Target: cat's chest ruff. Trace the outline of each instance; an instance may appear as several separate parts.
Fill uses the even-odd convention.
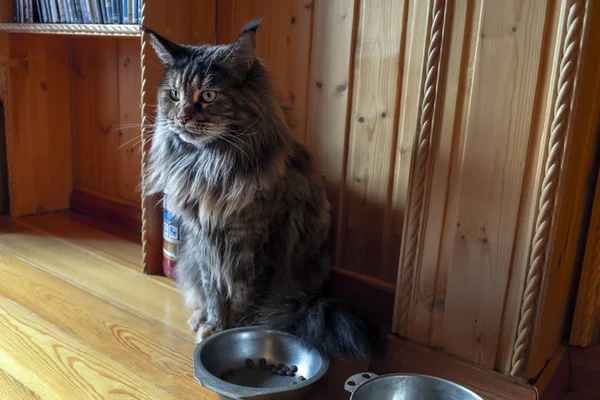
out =
[[[247,185],[248,187],[238,193],[233,194],[219,195],[213,191],[207,191],[199,196],[196,211],[196,216],[202,226],[224,226],[230,218],[234,218],[238,215],[243,214],[248,206],[253,202],[257,189],[252,185]]]

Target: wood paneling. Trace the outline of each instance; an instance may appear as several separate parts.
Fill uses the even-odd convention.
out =
[[[598,62],[594,52],[586,52],[580,72],[576,67],[579,44],[594,36],[584,29],[583,18],[591,13],[588,2],[553,2],[549,6],[516,0],[511,2],[447,2],[445,11],[448,15],[442,52],[442,67],[437,89],[442,93],[433,120],[431,188],[427,187],[423,216],[404,215],[404,251],[409,245],[410,224],[424,218],[418,233],[417,255],[412,263],[401,257],[400,266],[414,273],[407,286],[398,285],[396,317],[408,316],[397,320],[395,330],[414,340],[485,367],[532,378],[538,374],[557,349],[561,339],[576,258],[578,237],[581,233],[589,171],[593,154],[594,130],[598,114],[593,100],[598,73]],[[587,82],[574,95],[577,106],[570,109],[570,88],[579,86],[575,82]],[[394,182],[403,189],[405,180],[396,173]],[[556,129],[562,129],[564,139],[557,139]],[[412,160],[411,179],[417,173]],[[534,309],[538,303],[542,307],[536,316]],[[403,79],[410,82],[412,76],[409,72]],[[410,299],[406,305],[400,300],[406,296]],[[413,158],[421,150],[412,149]],[[569,10],[576,18],[567,18]],[[530,364],[524,370],[523,359]]]
[[[345,167],[345,155],[348,112],[351,84],[351,68],[354,52],[353,40],[355,13],[355,0],[316,0],[314,6],[313,38],[319,38],[312,43],[306,131],[305,143],[313,155],[316,168],[323,176],[328,199],[331,205],[332,223],[332,248],[335,249],[337,241],[335,236],[337,231],[340,194],[343,183],[343,171]]]
[[[538,312],[538,317],[535,322],[536,329],[532,341],[532,358],[529,363],[529,371],[534,370],[544,363],[553,345],[567,334],[569,327],[564,324],[570,319],[571,303],[560,302],[560,298],[573,297],[574,292],[578,291],[572,335],[576,337],[575,332],[578,328],[582,311],[587,313],[585,300],[581,299],[580,294],[589,300],[592,294],[586,290],[594,281],[593,274],[598,274],[598,263],[594,260],[598,238],[597,211],[586,207],[586,199],[590,199],[596,209],[597,195],[594,199],[594,184],[598,168],[600,118],[600,48],[592,43],[600,33],[600,26],[596,22],[600,17],[600,4],[592,1],[588,3],[587,21],[584,27],[584,46],[581,52],[581,82],[571,121],[573,133],[570,149],[565,160],[564,197],[558,213],[561,217],[559,221],[556,236],[557,245],[550,249],[549,260],[550,265],[546,275],[541,300],[546,306]],[[583,263],[579,285],[572,286],[573,270],[577,271]],[[600,343],[600,333],[596,330],[594,343]],[[597,327],[600,313],[594,311]],[[553,332],[550,336],[543,332]],[[585,230],[589,222],[589,230]]]
[[[75,183],[87,189],[96,191],[108,196],[130,201],[135,204],[140,204],[140,195],[137,190],[141,168],[140,153],[141,149],[140,126],[140,43],[134,39],[96,38],[79,37],[72,39],[73,79],[73,126],[75,146]]]
[[[539,3],[514,1],[509,3],[483,2],[480,11],[479,24],[472,28],[480,34],[474,48],[474,67],[471,86],[463,99],[468,103],[460,131],[454,133],[463,137],[462,153],[457,155],[451,166],[452,173],[448,202],[456,207],[447,211],[445,232],[441,246],[451,252],[441,256],[449,263],[440,267],[448,269],[447,289],[444,297],[444,313],[440,342],[446,351],[492,369],[495,362],[504,302],[508,281],[523,182],[523,168],[526,162],[539,67],[546,6]],[[469,287],[477,290],[464,290]]]
[[[9,71],[6,101],[10,103],[10,111],[6,116],[6,140],[8,160],[11,214],[15,216],[68,208],[73,179],[71,148],[69,64],[68,43],[62,38],[50,36],[22,35],[10,35],[10,47],[8,56],[11,61]]]
[[[372,275],[389,282],[395,281],[396,270],[386,270],[383,256],[387,244],[383,237],[386,213],[390,191],[390,171],[393,167],[392,155],[397,133],[395,128],[398,85],[398,74],[401,37],[406,3],[401,1],[361,1],[356,46],[353,92],[345,183],[341,201],[339,239],[338,259],[336,264],[355,271]]]
[[[312,0],[218,0],[217,27],[217,43],[230,43],[235,41],[240,31],[246,23],[255,18],[265,18],[257,34],[257,55],[265,61],[281,98],[292,110],[292,124],[294,135],[300,142],[304,141],[306,121],[308,78],[310,69],[311,39],[311,27],[313,4]]]
[[[95,218],[101,221],[109,221],[114,226],[132,232],[140,232],[142,224],[141,217],[141,211],[139,205],[114,197],[105,195],[100,192],[93,191],[76,186],[73,191],[71,197],[71,209],[87,216]]]

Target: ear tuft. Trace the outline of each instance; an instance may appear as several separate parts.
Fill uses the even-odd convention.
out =
[[[256,32],[261,24],[263,19],[262,18],[249,21],[241,31],[236,41],[232,46],[234,46],[234,50],[232,52],[230,60],[235,69],[242,73],[244,73],[250,69],[256,57],[255,53],[256,45]]]
[[[177,57],[186,52],[186,48],[183,46],[175,43],[165,38],[146,26],[141,25],[140,29],[144,32],[148,34],[151,40],[151,44],[160,60],[166,65],[171,65],[176,61]]]

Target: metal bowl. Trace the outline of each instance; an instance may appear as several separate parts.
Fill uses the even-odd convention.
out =
[[[194,375],[203,387],[215,392],[225,399],[302,399],[314,384],[326,373],[330,362],[315,349],[307,347],[298,337],[279,331],[269,330],[259,327],[245,327],[223,331],[208,338],[198,345],[194,354]],[[298,367],[295,377],[279,376],[260,369],[257,365],[261,358],[265,358],[268,364],[279,364],[294,365]],[[255,365],[251,368],[245,367],[248,359],[253,360]],[[235,371],[232,375],[226,372],[231,370]],[[300,380],[300,375],[306,379]]]
[[[370,372],[366,372],[354,375],[347,380],[345,384],[345,389],[352,394],[350,400],[398,399],[407,400],[483,400],[480,396],[469,390],[455,383],[439,378],[430,376],[413,374],[391,374],[379,376]]]

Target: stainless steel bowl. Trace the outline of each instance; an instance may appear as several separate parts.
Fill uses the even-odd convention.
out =
[[[347,380],[344,387],[348,392],[352,393],[350,400],[483,400],[481,397],[469,390],[455,383],[443,379],[430,376],[411,374],[391,374],[379,376],[370,372],[366,372],[354,375]]]
[[[202,386],[218,394],[225,399],[302,399],[314,384],[326,373],[330,362],[315,349],[307,347],[298,337],[282,332],[256,327],[245,327],[223,331],[208,338],[198,345],[194,354],[194,375]],[[262,358],[266,359],[267,363],[276,365],[280,363],[297,366],[298,370],[295,377],[279,376],[259,369],[256,365],[252,368],[245,367],[246,360],[250,359],[256,364]],[[227,375],[228,370],[236,370],[233,375]],[[226,380],[220,378],[225,374]],[[302,375],[306,380],[300,381]]]

